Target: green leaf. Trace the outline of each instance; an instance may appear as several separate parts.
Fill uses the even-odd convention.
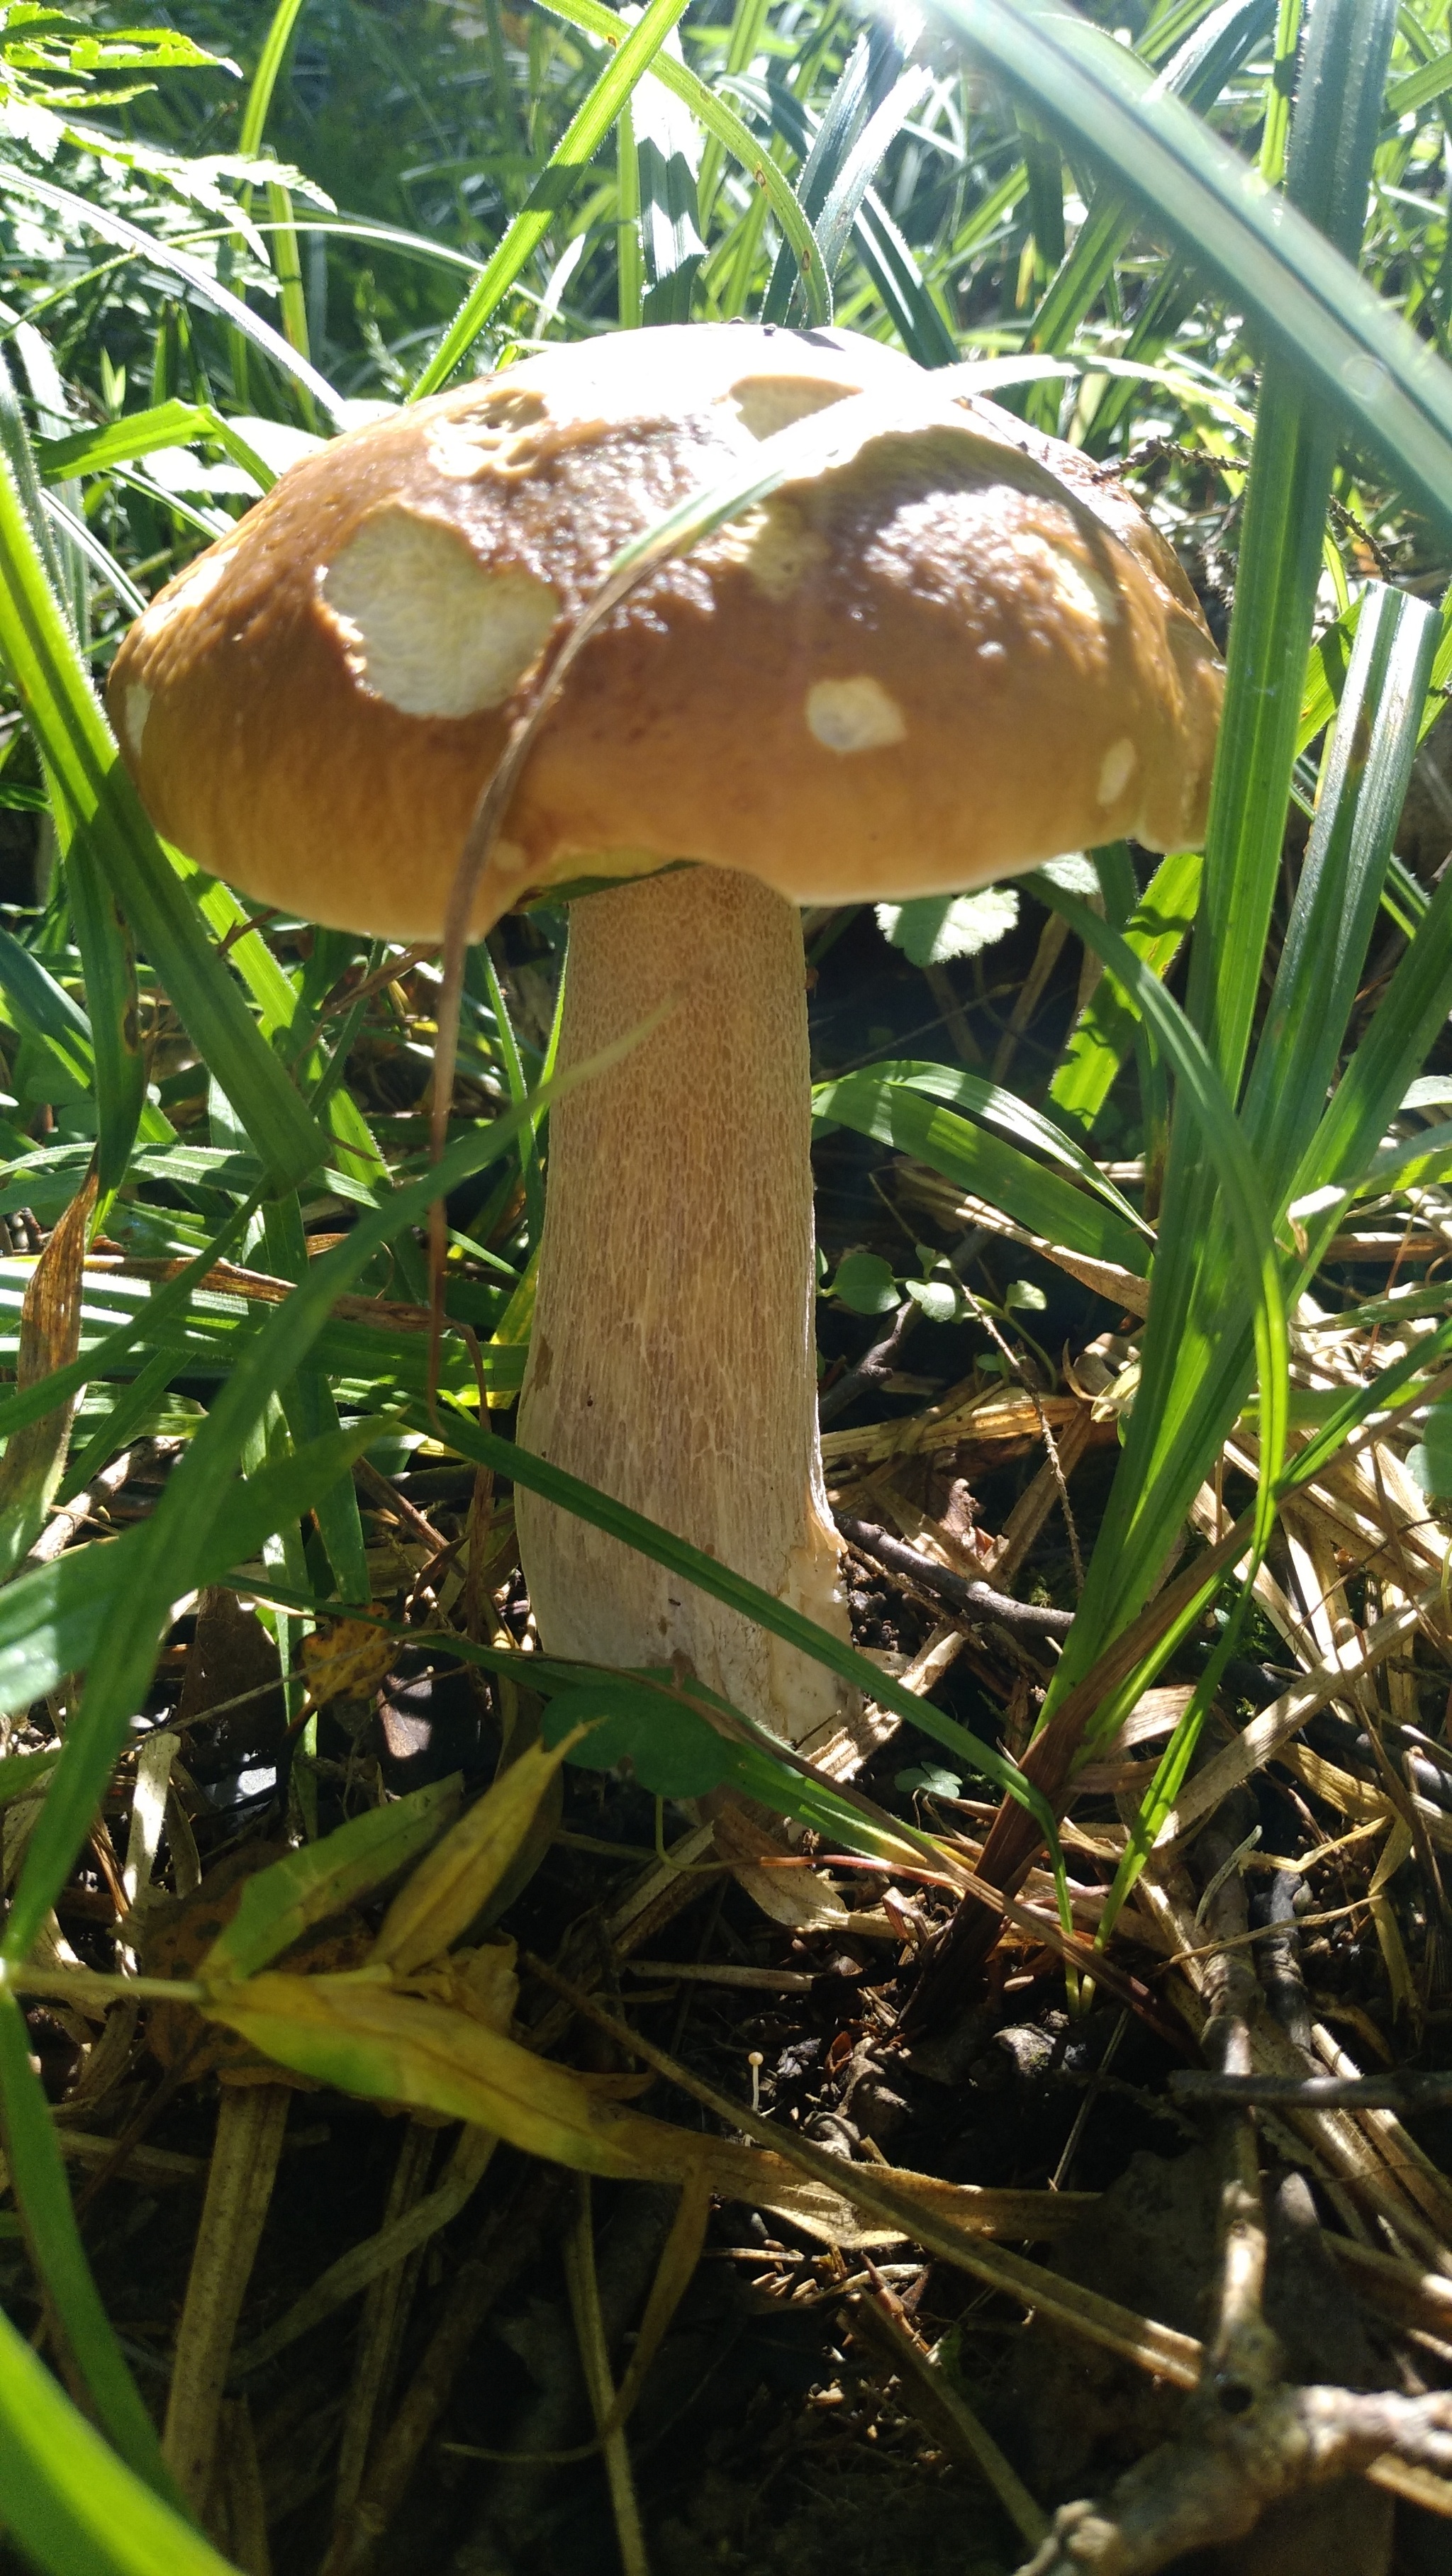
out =
[[[456,1816],[462,1801],[462,1776],[456,1773],[376,1809],[365,1811],[317,1842],[307,1844],[247,1879],[237,1911],[207,1952],[198,1974],[212,1982],[249,1976],[270,1963],[315,1926],[365,1898],[425,1852]]]
[[[562,1691],[549,1701],[541,1726],[542,1742],[554,1748],[579,1725],[591,1730],[566,1758],[573,1764],[593,1770],[610,1770],[627,1758],[641,1787],[657,1795],[675,1800],[703,1795],[720,1785],[731,1771],[730,1749],[705,1718],[625,1678]]]
[[[1079,1017],[1049,1088],[1049,1096],[1059,1110],[1090,1131],[1133,1044],[1140,1017],[1121,987],[1107,971]],[[1199,899],[1203,863],[1198,853],[1170,854],[1160,862],[1147,889],[1122,927],[1128,945],[1163,982],[1192,927]]]
[[[1443,1401],[1429,1408],[1422,1425],[1422,1452],[1425,1463],[1424,1488],[1429,1496],[1444,1500],[1452,1496],[1452,1403]]]
[[[47,1779],[58,1758],[58,1747],[27,1754],[9,1756],[0,1761],[0,1806],[30,1793]]]
[[[271,487],[277,476],[255,447],[241,433],[237,422],[226,420],[210,406],[172,400],[92,429],[37,443],[37,463],[46,482],[63,481],[135,461],[159,451],[205,441],[221,446],[226,454],[249,475],[262,493]]]
[[[898,1302],[898,1290],[892,1266],[880,1256],[856,1250],[845,1255],[827,1292],[854,1313],[866,1316],[881,1314],[895,1307]]]

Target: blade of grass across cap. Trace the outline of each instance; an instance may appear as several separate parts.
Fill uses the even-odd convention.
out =
[[[143,1705],[172,1603],[197,1583],[232,1499],[235,1473],[255,1426],[281,1385],[305,1363],[335,1303],[394,1234],[425,1220],[433,1201],[508,1152],[536,1100],[458,1137],[428,1174],[391,1192],[383,1206],[364,1213],[344,1240],[309,1265],[307,1274],[248,1343],[136,1538],[133,1579],[108,1625],[106,1658],[91,1668],[53,1786],[31,1839],[12,1906],[2,1956],[23,1960],[65,1879],[121,1746],[133,1711]],[[574,1070],[557,1087],[584,1081],[623,1057],[650,1029],[649,1021]]]
[[[838,453],[853,455],[866,429],[892,430],[898,416],[895,401],[877,394],[859,394],[784,429],[761,443],[753,457],[729,476],[686,501],[618,552],[604,579],[580,612],[511,729],[499,761],[478,799],[452,880],[445,918],[442,986],[438,1004],[431,1118],[431,1151],[436,1163],[442,1151],[455,1079],[465,966],[479,886],[523,768],[576,659],[603,622],[653,571],[769,495],[796,472],[819,470]],[[430,1259],[436,1354],[442,1317],[445,1227],[441,1198],[430,1217]],[[987,440],[995,463],[1001,462],[1002,447]]]
[[[715,139],[759,187],[795,255],[804,285],[810,322],[816,326],[831,320],[831,301],[820,251],[810,224],[785,174],[721,95],[706,85],[686,64],[661,51],[652,64],[652,75],[686,104],[710,137]],[[620,47],[629,33],[627,23],[600,0],[541,0],[541,5],[572,26]]]
[[[643,75],[650,69],[687,5],[687,0],[653,0],[630,29],[614,20],[609,40],[618,48],[573,118],[550,159],[410,392],[415,401],[441,389],[465,358],[502,299],[554,225],[567,200]]]
[[[128,2468],[170,2504],[180,2502],[163,2463],[156,2433],[114,2335],[83,2252],[48,2103],[30,2063],[28,2030],[15,1995],[0,1987],[0,2116],[10,2174],[36,2268],[46,2290],[72,2362],[84,2382],[101,2425]],[[6,2490],[6,2521],[11,2519],[11,2499]]]
[[[1279,201],[1219,138],[1178,100],[1166,96],[1130,52],[1055,0],[934,0],[934,14],[1029,96],[1098,163],[1112,167],[1197,263],[1215,273],[1239,311],[1251,314],[1331,403],[1416,491],[1439,524],[1446,524],[1452,480],[1452,373],[1298,210]],[[1379,100],[1380,82],[1358,29],[1349,34],[1337,23],[1337,48],[1352,50],[1352,71]],[[1346,170],[1333,159],[1327,171],[1339,187]]]
[[[0,2483],[7,2527],[27,2556],[50,2576],[158,2576],[235,2576],[235,2570],[188,2521],[133,2472],[71,2401],[10,2320],[0,2312]]]
[[[164,854],[125,772],[62,610],[34,545],[12,477],[0,469],[0,660],[10,671],[42,758],[182,1020],[247,1122],[248,1131],[282,1180],[296,1179],[325,1159],[323,1139],[282,1066],[259,1033],[227,968],[202,932],[192,900]]]

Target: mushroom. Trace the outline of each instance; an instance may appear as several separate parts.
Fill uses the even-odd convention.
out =
[[[562,1068],[674,1005],[635,1051],[554,1107],[536,1315],[519,1422],[523,1444],[669,1528],[842,1636],[847,1619],[817,1440],[808,1047],[799,905],[957,890],[1126,833],[1157,849],[1200,838],[1220,699],[1221,667],[1175,556],[1128,499],[1072,453],[878,346],[848,334],[697,325],[563,345],[340,439],[290,470],[244,522],[163,590],[116,656],[109,696],[124,754],[153,817],[171,841],[254,897],[394,940],[437,936],[471,814],[545,654],[587,603],[619,548],[691,494],[738,470],[760,440],[859,391],[872,393],[774,495],[644,581],[584,645],[536,740],[479,886],[474,936],[529,891],[606,879],[572,900]],[[683,1656],[697,1677],[800,1748],[821,1753],[854,1715],[833,1675],[661,1568],[522,1490],[516,1496],[523,1561],[542,1641],[552,1654],[656,1667]]]

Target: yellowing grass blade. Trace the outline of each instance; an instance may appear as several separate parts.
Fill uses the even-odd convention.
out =
[[[524,1844],[548,1784],[584,1730],[578,1728],[550,1751],[533,1744],[511,1765],[413,1873],[390,1907],[375,1946],[374,1961],[405,1975],[438,1957],[468,1926],[502,1882]]]

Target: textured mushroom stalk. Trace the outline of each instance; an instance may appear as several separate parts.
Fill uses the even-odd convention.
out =
[[[848,1633],[835,1534],[828,1515],[817,1437],[809,1077],[803,950],[796,908],[744,875],[697,866],[575,901],[572,912],[561,1069],[583,1060],[677,996],[663,1024],[613,1070],[580,1086],[551,1112],[548,1195],[535,1322],[519,1421],[524,1445],[641,1512],[844,1637]],[[834,1734],[848,1713],[843,1688],[826,1670],[603,1533],[521,1491],[516,1496],[522,1558],[541,1639],[548,1652],[625,1665],[663,1665],[683,1654],[699,1679],[794,1743],[807,1747]]]

